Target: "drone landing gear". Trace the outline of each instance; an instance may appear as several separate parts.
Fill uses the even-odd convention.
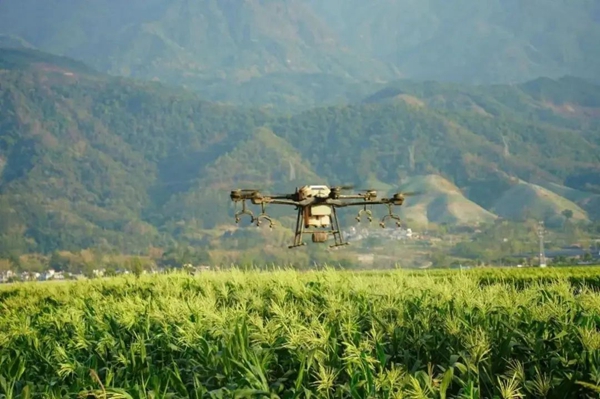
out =
[[[312,241],[315,243],[322,243],[326,242],[330,235],[333,235],[335,243],[329,246],[331,248],[349,245],[350,244],[344,241],[339,227],[339,223],[335,207],[332,207],[332,222],[329,230],[304,230],[303,215],[305,210],[302,206],[298,210],[296,225],[296,229],[293,244],[288,247],[289,249],[307,245],[302,240],[303,233],[304,234],[312,233]]]
[[[332,206],[332,214],[333,218],[331,228],[331,233],[334,237],[334,244],[329,246],[332,248],[344,246],[349,245],[349,243],[348,242],[344,242],[343,239],[339,224],[336,208]]]
[[[302,238],[303,230],[304,226],[302,222],[302,218],[304,210],[303,208],[299,207],[298,210],[296,224],[296,230],[294,238],[294,241],[292,245],[288,246],[289,249],[307,245],[305,244],[307,243],[302,242]]]

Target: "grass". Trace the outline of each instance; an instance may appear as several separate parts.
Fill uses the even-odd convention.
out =
[[[76,282],[11,284],[0,288],[0,398],[48,397],[165,398],[169,397],[344,398],[445,398],[596,397],[600,391],[600,267],[580,268],[408,272],[404,271],[346,272],[330,270],[299,272],[285,270],[268,272],[229,270],[191,276],[180,274],[128,277]]]

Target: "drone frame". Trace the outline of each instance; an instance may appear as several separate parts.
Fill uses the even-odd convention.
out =
[[[306,234],[313,234],[313,242],[323,243],[333,234],[334,244],[329,247],[338,247],[350,244],[343,239],[338,218],[337,208],[343,208],[351,206],[362,206],[355,219],[360,223],[362,214],[367,216],[370,223],[373,219],[373,213],[367,206],[380,205],[387,205],[388,213],[381,218],[379,225],[384,229],[386,220],[395,220],[397,227],[401,227],[401,218],[392,212],[393,206],[401,206],[404,202],[405,196],[414,194],[408,193],[397,193],[389,198],[377,198],[376,190],[367,190],[363,193],[344,195],[339,192],[348,187],[306,186],[296,189],[295,193],[279,195],[264,195],[255,189],[239,189],[231,191],[230,198],[236,204],[242,202],[242,209],[234,214],[236,223],[240,222],[240,216],[245,215],[250,216],[251,222],[260,227],[263,219],[269,221],[269,227],[273,228],[275,224],[274,220],[265,212],[265,206],[269,204],[294,206],[297,211],[296,225],[293,243],[287,248],[294,248],[307,245],[301,238]],[[323,228],[316,228],[310,229],[306,221],[310,211],[313,206],[329,206],[331,210],[331,222]],[[306,191],[312,187],[326,188],[328,192],[325,196],[306,195]],[[253,205],[261,205],[261,213],[256,216],[247,207],[246,201],[250,201]]]

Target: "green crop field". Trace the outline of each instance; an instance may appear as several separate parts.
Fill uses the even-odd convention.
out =
[[[579,268],[515,269],[425,272],[388,271],[384,272],[296,271],[244,272],[237,270],[202,273],[196,276],[181,274],[132,276],[76,282],[20,283],[0,286],[0,398],[48,397],[149,398],[209,397],[300,398],[572,398],[599,397],[600,387],[600,267]]]

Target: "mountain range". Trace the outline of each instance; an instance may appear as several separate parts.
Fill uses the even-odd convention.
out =
[[[357,101],[397,79],[411,79],[474,84],[516,84],[542,77],[554,79],[569,75],[600,82],[600,4],[596,1],[561,2],[500,0],[459,0],[451,3],[441,0],[243,0],[131,0],[123,2],[60,0],[3,0],[0,4],[0,45],[32,48],[80,60],[101,72],[144,80],[153,80],[197,90],[205,100],[272,108],[289,111]]]
[[[178,240],[203,245],[209,236],[221,234],[234,224],[228,190],[239,186],[286,192],[301,184],[355,184],[360,188],[376,188],[385,193],[402,189],[421,190],[426,194],[409,199],[401,216],[410,224],[446,223],[471,225],[492,222],[498,217],[511,219],[542,218],[556,226],[568,219],[585,221],[597,219],[600,194],[600,86],[579,77],[539,78],[519,84],[470,85],[448,82],[397,80],[348,104],[312,108],[292,115],[280,115],[260,108],[211,103],[195,91],[150,81],[112,76],[71,58],[15,47],[0,52],[0,251],[42,252],[97,247],[129,252]],[[290,215],[277,208],[272,212],[285,227],[291,222]],[[249,5],[270,3],[247,1]],[[345,221],[354,215],[344,214]]]
[[[506,0],[460,0],[450,3],[439,0],[243,0],[131,0],[124,2],[58,0],[3,0],[0,7],[0,253],[100,247],[126,252],[183,241],[205,246],[231,228],[232,211],[227,192],[238,185],[282,192],[306,183],[353,184],[360,188],[377,188],[383,195],[402,189],[424,192],[410,199],[399,213],[409,225],[426,227],[432,223],[475,225],[503,219],[543,219],[551,226],[560,226],[568,219],[586,222],[600,217],[600,3],[587,0],[574,3]],[[287,228],[294,218],[282,210],[273,208],[274,216]],[[344,222],[354,218],[344,211]]]

